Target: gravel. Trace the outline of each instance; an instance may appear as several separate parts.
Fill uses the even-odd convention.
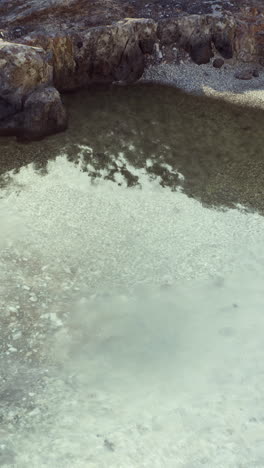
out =
[[[215,69],[211,64],[201,65],[197,65],[193,63],[169,64],[152,65],[146,69],[141,81],[153,81],[166,84],[170,84],[190,93],[209,96],[220,97],[227,100],[256,107],[264,107],[264,69],[258,69],[259,76],[246,81],[235,78],[235,73],[247,69],[254,69],[257,67],[246,65],[233,65],[227,64],[220,69]]]

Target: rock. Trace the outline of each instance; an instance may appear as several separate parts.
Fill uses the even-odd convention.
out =
[[[63,107],[58,91],[51,86],[53,75],[53,69],[50,63],[51,57],[43,49],[22,44],[17,44],[5,42],[0,42],[0,135],[14,135],[26,139],[31,138],[33,139],[42,137],[66,128],[67,122],[66,113]]]
[[[3,98],[0,97],[0,121],[5,119],[13,115],[16,111],[15,107],[9,102]]]
[[[192,59],[195,63],[199,65],[209,63],[213,55],[212,49],[210,41],[206,40],[204,42],[200,42],[194,43],[190,45],[190,55]]]
[[[233,49],[232,42],[227,39],[219,38],[216,37],[218,36],[215,36],[214,41],[215,46],[218,52],[226,59],[231,59],[233,56]]]
[[[167,59],[166,51],[162,46],[172,46],[176,48],[178,57],[189,55],[196,64],[208,63],[213,55],[213,46],[224,59],[233,59],[249,63],[263,61],[264,39],[264,9],[258,0],[241,0],[235,8],[229,8],[226,3],[221,14],[210,14],[204,1],[200,0],[194,8],[187,8],[188,1],[181,1],[186,7],[181,10],[175,9],[168,1],[172,14],[168,17],[162,16],[156,1],[150,0],[148,8],[153,19],[138,19],[138,14],[143,11],[141,0],[97,0],[93,2],[85,0],[29,0],[21,3],[21,0],[0,0],[0,33],[5,32],[0,37],[0,131],[36,137],[41,136],[66,127],[66,117],[59,96],[54,88],[64,91],[87,87],[93,83],[132,82],[140,78],[145,68],[145,54],[152,54],[153,58],[147,58],[158,62]],[[236,73],[238,79],[251,79],[255,70]],[[213,62],[213,67],[223,66],[220,58]],[[247,4],[258,5],[258,8],[248,8]],[[3,38],[14,42],[4,42]],[[32,124],[31,132],[29,128],[30,120]],[[201,14],[189,14],[197,11]]]
[[[22,36],[26,34],[26,29],[23,27],[15,27],[11,32],[11,36],[15,39],[21,38]]]
[[[224,64],[224,60],[220,58],[216,58],[213,62],[213,66],[214,68],[218,68],[218,69],[222,67]]]
[[[189,15],[176,18],[161,20],[158,24],[157,34],[162,44],[167,45],[175,45],[179,48],[183,49],[189,53],[193,61],[198,64],[208,63],[213,55],[212,48],[212,41],[216,47],[225,58],[229,58],[233,55],[232,44],[232,39],[234,35],[234,22],[226,14],[216,20],[213,16],[201,15]]]
[[[79,48],[81,40],[77,35],[73,37],[69,36],[63,32],[54,30],[50,33],[41,30],[40,32],[37,31],[25,37],[24,42],[28,45],[36,47],[40,47],[51,55],[51,61],[53,68],[53,84],[61,91],[74,89],[74,77],[77,70],[77,65],[75,59],[75,55],[74,48],[81,50]]]
[[[254,69],[252,75],[253,73],[253,77],[259,77],[259,71],[256,69]]]
[[[141,40],[140,39],[139,44],[141,51],[142,49],[143,54],[152,54],[154,49],[155,39],[153,38],[147,38],[143,40]]]
[[[191,48],[197,49],[197,44],[204,44],[203,50],[208,52],[207,41],[213,42],[214,46],[224,59],[230,59],[234,57],[238,61],[247,63],[257,61],[263,56],[264,44],[264,10],[263,6],[256,14],[256,9],[246,8],[242,8],[232,14],[224,13],[220,16],[206,15],[207,14],[195,15],[187,15],[179,16],[175,18],[163,19],[158,22],[158,27],[157,34],[162,44],[169,45],[175,45],[179,48],[182,48],[189,52]],[[203,51],[202,55],[206,56]]]
[[[144,40],[143,33],[140,29],[137,21],[130,20],[119,22],[113,25],[105,27],[92,28],[87,34],[82,37],[83,45],[81,49],[74,47],[74,60],[76,65],[75,72],[68,76],[68,81],[67,88],[84,87],[93,83],[109,83],[117,81],[132,82],[140,78],[144,70],[144,55],[139,45],[140,41]],[[142,29],[146,28],[148,31],[148,21],[141,21]],[[57,87],[61,90],[61,83],[56,83]]]
[[[54,85],[61,91],[73,90],[95,83],[109,83],[117,81],[133,82],[140,78],[144,70],[144,54],[152,51],[156,38],[156,23],[152,20],[128,19],[110,25],[91,28],[82,33],[67,34],[57,31],[48,34],[41,32],[41,34],[34,33],[23,38],[27,44],[39,46],[52,53],[54,72]]]
[[[214,45],[217,51],[221,54],[223,58],[227,59],[231,59],[233,56],[233,45],[235,34],[235,27],[233,22],[228,22],[223,30],[218,30],[219,26],[217,26],[216,31],[213,32],[212,38]]]
[[[23,137],[29,139],[36,139],[65,130],[67,127],[67,115],[61,100],[59,92],[54,87],[45,87],[47,88],[37,90],[30,94],[28,98],[25,100],[23,114],[24,112],[23,125]]]
[[[248,80],[252,79],[253,75],[253,71],[251,70],[242,70],[244,71],[239,71],[234,74],[236,75],[234,75],[236,79],[243,80]]]
[[[29,46],[21,44],[17,44],[0,41],[0,97],[20,110],[23,100],[27,94],[39,86],[48,85],[52,82],[52,67],[49,62],[49,58],[43,49]]]
[[[175,44],[179,43],[180,35],[181,37],[180,29],[180,25],[179,18],[171,18],[169,19],[163,19],[159,21],[157,31],[157,35],[159,39],[163,45],[168,45]]]
[[[57,132],[65,130],[67,127],[67,116],[58,91],[52,87],[46,87],[32,92],[25,100],[21,111],[10,113],[0,120],[0,135],[5,136],[16,136],[21,140],[36,140]]]

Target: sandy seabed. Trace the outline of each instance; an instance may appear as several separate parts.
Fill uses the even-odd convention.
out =
[[[145,171],[137,171],[142,187],[128,189],[119,176],[120,186],[110,181],[91,181],[78,167],[60,156],[50,163],[45,177],[36,173],[31,165],[21,169],[1,192],[0,207],[1,226],[0,239],[1,376],[0,391],[1,440],[0,449],[0,465],[22,468],[62,467],[81,468],[161,468],[251,468],[264,466],[263,432],[264,428],[263,309],[264,219],[256,213],[247,213],[240,207],[223,211],[206,208],[180,191],[172,192],[149,180]]]

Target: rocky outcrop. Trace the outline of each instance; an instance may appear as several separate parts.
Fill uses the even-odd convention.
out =
[[[55,131],[65,129],[67,120],[65,112],[62,105],[59,93],[51,86],[53,82],[53,68],[51,64],[51,57],[43,49],[22,44],[14,44],[1,41],[0,44],[0,135],[15,135],[21,138],[39,138]]]
[[[236,32],[234,40],[234,47],[237,52],[237,59],[244,62],[258,62],[264,60],[264,7],[260,8],[248,8],[242,9],[236,20]]]
[[[29,45],[37,45],[48,51],[52,52],[52,61],[54,72],[54,84],[60,91],[73,90],[96,83],[110,83],[116,81],[134,82],[140,77],[144,70],[144,54],[152,51],[156,38],[157,25],[153,20],[128,19],[108,26],[102,26],[91,28],[84,32],[63,33],[58,31],[48,35],[42,32],[39,34],[35,32],[23,38],[23,42]]]
[[[225,59],[232,59],[237,62],[252,63],[260,62],[264,64],[264,8],[251,8],[247,7],[242,9],[234,15],[229,12],[224,13],[219,16],[211,15],[187,15],[174,18],[164,19],[160,20],[158,24],[158,37],[162,44],[167,45],[173,45],[188,52],[193,60],[196,64],[208,63],[215,52],[219,54]]]
[[[208,63],[214,54],[213,48],[221,54],[224,58],[229,59],[233,57],[233,48],[236,26],[233,16],[225,15],[220,18],[216,18],[208,15],[203,16],[195,15],[182,17],[163,20],[160,21],[158,27],[158,37],[162,44],[168,45],[173,44],[177,47],[186,50],[190,55],[193,61],[198,64]]]
[[[156,38],[157,25],[153,20],[127,19],[110,25],[91,28],[86,31],[74,30],[70,32],[63,32],[58,28],[54,28],[52,32],[40,30],[24,35],[25,30],[20,25],[16,32],[21,34],[20,43],[2,42],[0,46],[0,81],[2,85],[0,91],[1,110],[0,121],[0,135],[16,135],[22,138],[37,138],[66,128],[66,117],[62,107],[59,95],[55,88],[61,91],[68,91],[88,86],[94,83],[131,82],[136,81],[143,73],[145,64],[144,54],[152,51]],[[54,87],[51,92],[50,86]]]
[[[30,0],[26,2],[19,0],[2,0],[0,7],[0,32],[7,40],[0,43],[0,133],[15,134],[27,138],[43,136],[62,129],[66,127],[66,117],[57,90],[62,92],[89,86],[94,83],[132,82],[141,77],[145,66],[145,57],[153,55],[153,60],[161,61],[163,57],[160,48],[170,48],[188,54],[196,64],[208,63],[214,56],[227,60],[264,63],[264,8],[245,8],[245,3],[258,3],[258,0],[242,0],[239,8],[226,2],[226,10],[219,13],[212,1],[197,0],[196,8],[199,4],[200,14],[189,14],[192,9],[189,0],[177,0],[177,5],[181,4],[182,8],[174,8],[174,0],[167,0],[166,5],[171,7],[172,18],[160,18],[160,13],[155,13],[154,2],[149,0],[151,19],[124,18],[129,12],[134,17],[140,10],[140,0],[98,0],[92,3],[85,0]],[[207,12],[209,3],[212,8],[211,15]]]
[[[34,89],[35,89],[39,86],[51,85],[53,78],[53,70],[50,62],[50,58],[42,48],[36,47],[30,47],[25,45],[0,41],[0,89],[1,97],[16,106],[20,107],[25,96]]]

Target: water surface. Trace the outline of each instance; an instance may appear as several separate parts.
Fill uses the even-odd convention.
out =
[[[262,113],[183,94],[175,89],[144,85],[127,88],[108,87],[65,97],[71,116],[69,131],[40,142],[22,145],[10,140],[1,140],[0,247],[0,466],[16,466],[20,468],[161,468],[249,468],[264,466],[263,440],[263,316],[264,220],[262,214]]]
[[[137,184],[138,180],[125,165],[125,160],[135,167],[146,169],[150,176],[159,176],[161,185],[174,188],[181,184],[187,194],[207,204],[221,206],[233,206],[238,203],[263,212],[264,157],[263,136],[264,114],[262,110],[242,107],[214,99],[188,95],[174,88],[152,84],[127,86],[96,87],[91,91],[65,96],[65,103],[69,109],[70,125],[67,132],[36,143],[23,146],[9,140],[0,140],[0,174],[13,169],[17,170],[32,161],[36,169],[45,173],[49,161],[64,152],[70,161],[78,161],[82,157],[82,167],[92,178],[101,177],[113,180],[117,172],[124,176],[129,187]],[[185,181],[179,180],[178,172],[184,175]]]

